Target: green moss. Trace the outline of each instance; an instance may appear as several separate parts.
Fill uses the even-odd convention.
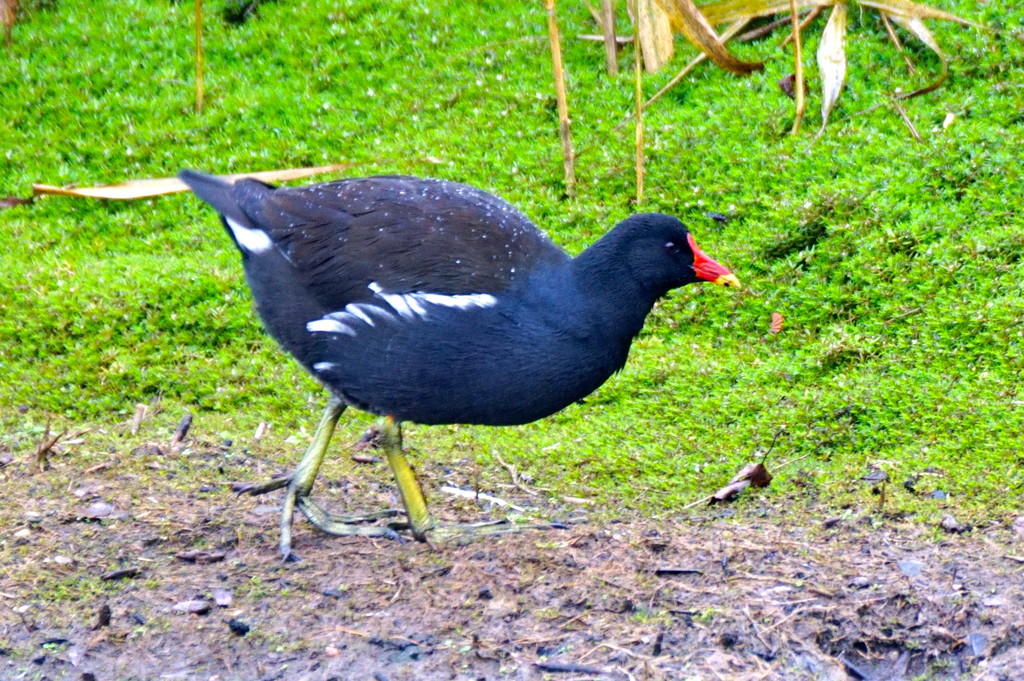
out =
[[[853,480],[869,463],[882,461],[896,479],[932,468],[944,477],[931,479],[971,514],[997,514],[1020,505],[1024,482],[1019,451],[1024,415],[1018,384],[1024,361],[1021,215],[1021,10],[1016,3],[949,1],[943,8],[1008,30],[994,34],[936,22],[932,27],[953,60],[949,85],[904,105],[925,139],[917,144],[888,106],[849,118],[933,77],[937,64],[925,49],[912,51],[921,71],[911,77],[870,14],[854,15],[849,83],[825,135],[807,151],[811,132],[790,138],[792,106],[775,85],[792,67],[769,40],[738,48],[745,57],[770,56],[765,72],[741,80],[704,66],[647,113],[647,198],[633,207],[631,130],[610,133],[632,106],[631,73],[607,78],[600,44],[565,39],[580,184],[576,198],[564,199],[543,7],[500,2],[379,4],[359,0],[268,3],[239,27],[211,13],[206,24],[207,104],[203,115],[192,112],[191,5],[137,0],[100,13],[94,3],[31,7],[0,70],[3,107],[0,194],[29,194],[31,182],[91,184],[172,175],[183,167],[227,172],[353,161],[353,173],[394,172],[439,176],[471,183],[509,198],[574,254],[634,209],[668,211],[688,221],[704,250],[735,269],[748,288],[739,293],[691,287],[673,294],[656,308],[625,370],[585,402],[537,424],[511,429],[410,427],[407,439],[421,457],[443,459],[457,446],[490,463],[495,451],[541,486],[618,505],[671,512],[719,485],[785,426],[773,460],[808,457],[783,471],[767,494],[862,500]],[[313,421],[323,394],[262,332],[251,308],[237,256],[210,211],[186,194],[126,204],[50,198],[0,212],[4,248],[0,255],[0,405],[5,423],[45,423],[45,413],[80,422],[115,423],[160,395],[166,410],[194,410],[216,425],[218,436],[249,435],[260,420],[273,421],[276,433]],[[592,30],[584,7],[561,7],[565,36]],[[939,504],[897,491],[899,504],[928,516]],[[15,426],[3,439],[20,448],[35,442]],[[671,68],[644,80],[651,95],[673,75]],[[767,333],[772,311],[786,318],[782,334]],[[340,438],[354,440],[366,421],[354,418]],[[706,218],[709,210],[732,216],[724,225]],[[817,123],[813,100],[807,128]],[[677,70],[690,54],[681,46]]]

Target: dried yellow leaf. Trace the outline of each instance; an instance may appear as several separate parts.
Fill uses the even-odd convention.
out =
[[[630,0],[627,7],[635,25],[636,34],[639,38],[643,65],[648,72],[655,72],[671,59],[674,53],[674,45],[671,25],[668,16],[656,0]]]
[[[178,178],[156,178],[129,181],[113,185],[85,188],[64,188],[41,184],[33,184],[33,194],[49,194],[113,200],[126,200],[146,198],[180,192],[188,191],[188,187]],[[226,179],[233,180],[245,177],[268,181],[283,181],[302,178],[318,174],[341,171],[355,164],[347,163],[326,166],[244,173],[222,176]]]
[[[821,38],[817,53],[817,61],[822,82],[822,126],[823,129],[844,85],[847,65],[846,55],[847,9],[846,4],[836,3],[833,8],[827,24]]]
[[[733,73],[743,74],[763,69],[763,62],[745,62],[737,58],[726,49],[723,42],[718,36],[711,25],[692,0],[657,0],[667,13],[674,29],[682,34],[693,44],[706,54],[716,65]]]

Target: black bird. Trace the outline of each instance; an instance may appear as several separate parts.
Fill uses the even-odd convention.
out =
[[[399,176],[356,178],[296,188],[278,188],[249,178],[234,182],[186,170],[179,175],[197,196],[216,209],[241,254],[247,280],[267,331],[330,391],[332,397],[308,450],[293,475],[246,489],[253,495],[287,487],[281,526],[281,551],[289,558],[291,521],[296,504],[317,528],[337,535],[394,536],[393,528],[356,524],[372,516],[333,516],[308,497],[337,420],[348,405],[385,417],[382,443],[395,474],[412,534],[418,540],[472,532],[476,526],[435,527],[411,468],[402,453],[400,423],[513,425],[535,421],[558,411],[591,393],[624,365],[629,348],[655,302],[675,287],[702,281],[739,287],[738,278],[703,253],[680,220],[661,214],[639,214],[626,219],[577,257],[572,259],[511,204],[484,191],[449,181]]]

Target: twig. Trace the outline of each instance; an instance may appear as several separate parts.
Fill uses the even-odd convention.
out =
[[[618,73],[618,49],[615,31],[615,9],[614,0],[601,0],[601,10],[602,16],[601,27],[604,39],[606,62],[606,66],[609,76],[615,77]]]
[[[779,19],[774,20],[767,24],[760,26],[737,36],[736,40],[739,42],[746,42],[759,39],[771,33],[777,28],[790,22],[789,17],[784,17]]]
[[[814,20],[820,13],[822,8],[821,6],[817,6],[811,12],[810,11],[800,23],[799,28],[800,31],[804,30],[810,22]],[[790,41],[794,39],[794,35],[792,33],[786,37],[780,45],[780,48],[786,46]]]
[[[138,434],[146,414],[147,408],[145,404],[136,404],[133,418],[130,429],[130,433],[134,436]]]
[[[486,493],[467,490],[448,485],[444,485],[439,490],[443,492],[461,498],[484,501],[516,511],[521,513],[525,512],[525,509],[508,501]]]
[[[713,497],[715,495],[708,495],[683,507],[680,511],[684,511],[696,506],[703,504],[707,504]]]
[[[516,468],[502,459],[499,455],[495,453],[495,457],[499,463],[501,465],[509,472],[513,485],[522,491],[532,496],[537,496],[538,492],[522,483]]]
[[[921,307],[917,307],[905,312],[900,314],[889,319],[883,323],[883,326],[889,325],[889,324],[917,313],[921,312],[923,308]]]
[[[607,673],[603,668],[571,663],[547,662],[538,662],[533,665],[543,671],[553,672],[570,673],[596,674],[601,675]]]
[[[911,75],[915,74],[916,70],[910,57],[905,51],[901,42],[894,30],[886,12],[879,12],[883,25],[891,41],[894,45],[899,53],[904,57],[908,70]]]
[[[1014,555],[1010,554],[1004,554],[1004,558],[1021,563],[1024,563],[1024,557]]]
[[[795,0],[790,0],[791,17],[794,47],[794,65],[795,117],[791,134],[794,135],[798,134],[805,111],[806,106],[804,84],[802,57],[801,28]]]
[[[784,462],[773,467],[777,470],[796,462],[800,461],[807,458],[812,454],[809,453],[804,455]]]
[[[574,156],[572,146],[565,82],[555,4],[555,0],[545,0],[547,12],[550,45],[555,84],[557,106],[559,122],[559,129],[563,153],[563,163],[566,187],[566,193],[571,196],[575,193]]]
[[[756,638],[764,645],[766,652],[772,653],[773,648],[767,642],[761,634],[760,629],[750,613],[748,607],[744,606],[743,612],[752,625]]]
[[[37,467],[40,472],[45,471],[48,461],[48,454],[58,441],[69,432],[65,429],[55,436],[50,437],[50,422],[48,419],[43,438],[36,450],[34,456]]]
[[[769,447],[762,457],[761,461],[762,465],[774,447],[782,433],[786,431],[784,426],[777,430]]]
[[[904,107],[900,104],[898,96],[893,96],[891,102],[894,107],[909,130],[914,140],[919,143],[923,141],[909,117]]]

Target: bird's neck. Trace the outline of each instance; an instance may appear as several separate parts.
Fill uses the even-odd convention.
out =
[[[619,235],[613,230],[592,245],[573,260],[574,272],[579,289],[587,301],[595,320],[613,337],[628,344],[641,330],[646,318],[660,294],[647,288],[631,269],[628,254],[624,252]]]

